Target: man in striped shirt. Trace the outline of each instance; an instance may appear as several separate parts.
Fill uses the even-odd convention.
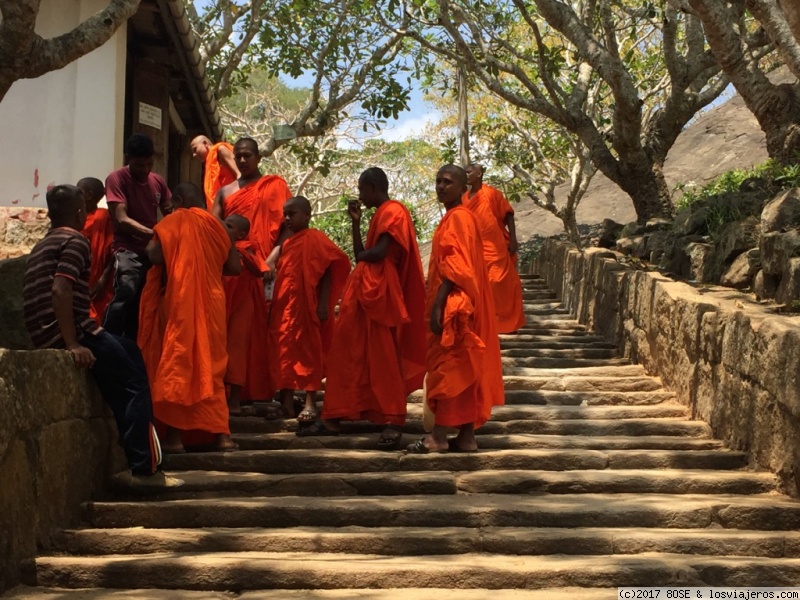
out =
[[[104,399],[113,411],[132,476],[128,483],[135,488],[176,487],[184,482],[164,475],[159,469],[161,454],[158,440],[151,424],[152,410],[150,390],[143,360],[135,342],[112,335],[101,328],[89,315],[90,302],[88,285],[91,259],[89,242],[80,232],[86,221],[85,201],[79,188],[69,185],[59,185],[47,192],[47,204],[52,226],[47,235],[33,249],[27,263],[23,290],[25,323],[34,344],[37,348],[65,349],[70,353],[77,368],[89,368]]]

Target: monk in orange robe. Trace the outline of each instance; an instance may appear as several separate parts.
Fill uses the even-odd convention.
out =
[[[249,238],[250,224],[244,216],[233,214],[225,218],[225,224],[232,236],[236,248],[240,255],[243,268],[240,275],[223,278],[226,297],[226,307],[228,364],[225,380],[228,390],[228,407],[231,416],[240,416],[246,414],[241,405],[241,399],[267,399],[272,395],[268,369],[263,359],[263,348],[253,348],[252,344],[259,339],[261,344],[266,334],[266,323],[256,322],[255,315],[263,313],[263,308],[267,301],[264,292],[264,275],[268,270],[265,261],[259,258],[256,246]],[[252,330],[262,332],[261,336],[251,335]]]
[[[283,221],[283,205],[292,195],[285,181],[277,175],[262,175],[259,169],[261,157],[257,143],[250,138],[241,138],[234,146],[234,156],[241,175],[239,179],[221,188],[217,194],[211,213],[223,220],[232,215],[241,215],[250,223],[248,253],[258,265],[263,265],[276,243],[279,230]],[[251,317],[238,316],[238,322],[229,323],[230,345],[239,349],[235,357],[237,364],[242,360],[248,367],[248,379],[240,393],[241,400],[263,400],[269,398],[273,388],[269,380],[267,337],[270,305],[264,296],[263,285],[260,292],[251,284],[238,282],[250,290]],[[233,318],[235,312],[230,312],[229,317]],[[242,352],[246,353],[246,357],[242,359]],[[263,302],[256,298],[263,298]]]
[[[203,185],[208,209],[211,210],[217,193],[220,189],[238,179],[240,174],[235,162],[232,144],[225,142],[219,142],[214,145],[208,137],[201,135],[194,138],[191,143],[192,157],[204,164],[204,180]]]
[[[474,431],[488,420],[493,406],[504,404],[504,393],[499,341],[495,321],[495,309],[488,272],[483,257],[483,245],[477,219],[462,203],[462,195],[466,188],[466,173],[459,167],[448,165],[438,171],[436,182],[436,194],[447,210],[434,235],[429,266],[426,312],[430,317],[430,330],[427,335],[427,386],[426,403],[435,416],[435,424],[431,433],[406,448],[409,453],[448,452],[473,452],[478,449]],[[449,428],[458,428],[459,434],[449,441],[446,435]]]
[[[464,193],[463,204],[477,217],[483,242],[484,256],[489,273],[495,304],[498,333],[510,333],[525,325],[521,283],[516,265],[518,246],[516,235],[513,209],[502,193],[498,190],[483,183],[483,167],[473,163],[466,168],[470,191]]]
[[[317,421],[316,402],[317,391],[321,389],[326,355],[332,339],[333,314],[350,271],[350,259],[322,232],[308,227],[311,216],[311,205],[305,197],[299,196],[289,199],[284,205],[284,225],[288,235],[273,251],[268,259],[269,273],[276,273],[269,328],[270,378],[280,393],[280,400],[285,410],[293,407],[294,390],[305,390],[305,404],[297,419],[303,424]]]
[[[114,258],[111,249],[114,235],[112,222],[108,210],[97,206],[105,195],[105,186],[98,178],[88,177],[80,180],[77,185],[83,193],[86,202],[87,220],[81,233],[90,241],[91,261],[89,282],[90,300],[90,317],[99,323],[103,322],[106,310],[114,294],[113,286]]]
[[[389,199],[387,175],[380,169],[372,167],[363,172],[358,180],[359,199],[366,207],[376,209],[370,221],[365,250],[360,231],[361,208],[359,202],[352,202],[349,206],[357,265],[349,277],[343,295],[330,352],[322,414],[323,420],[311,427],[299,431],[297,435],[338,435],[341,420],[366,420],[386,426],[377,444],[380,449],[398,448],[407,412],[406,395],[422,387],[425,368],[425,285],[415,231],[409,211],[399,202]]]
[[[217,450],[236,449],[230,437],[224,379],[227,363],[225,309],[225,297],[222,281],[223,274],[237,274],[241,269],[240,259],[223,224],[206,210],[202,192],[192,184],[180,184],[173,193],[174,212],[156,225],[154,237],[148,247],[148,257],[154,266],[148,273],[140,306],[140,323],[138,339],[150,381],[155,419],[167,428],[163,444],[163,452],[183,452],[183,433],[198,430],[215,436]]]

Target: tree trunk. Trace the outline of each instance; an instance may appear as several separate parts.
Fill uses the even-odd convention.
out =
[[[743,41],[736,30],[726,2],[715,0],[690,0],[691,5],[703,23],[709,45],[715,57],[749,109],[753,113],[766,136],[767,148],[770,157],[782,164],[791,164],[797,162],[800,151],[800,95],[796,86],[786,84],[774,85],[747,54]]]
[[[786,17],[787,22],[796,40],[800,43],[800,4],[798,4],[796,0],[779,0],[779,3]]]
[[[566,209],[561,212],[560,216],[565,231],[568,236],[570,242],[572,242],[578,249],[582,249],[582,242],[576,219],[575,211]]]

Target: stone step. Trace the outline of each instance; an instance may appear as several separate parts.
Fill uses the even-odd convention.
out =
[[[659,378],[633,375],[629,376],[580,376],[580,371],[573,375],[569,372],[559,375],[527,376],[508,375],[504,376],[504,386],[506,390],[534,390],[600,392],[629,392],[664,391]]]
[[[94,589],[35,588],[20,586],[7,596],[19,600],[235,600],[263,600],[267,597],[285,600],[429,600],[484,600],[491,595],[498,595],[505,600],[607,600],[617,597],[616,588],[549,588],[537,590],[507,589],[474,589],[416,588],[309,590],[272,589],[232,594],[228,592],[153,589],[115,590],[106,588]]]
[[[570,392],[543,390],[522,390],[506,389],[505,394],[505,405],[591,406],[618,405],[651,405],[674,401],[676,394],[664,390],[641,392],[600,392],[596,391],[586,392]],[[410,395],[408,399],[409,403],[421,403],[423,396],[421,391]]]
[[[547,343],[570,344],[577,346],[584,344],[601,343],[610,343],[603,336],[591,334],[577,335],[558,335],[557,331],[555,335],[542,335],[516,334],[503,334],[499,336],[501,345],[511,343],[517,344],[530,343]]]
[[[528,470],[532,468],[551,471],[622,469],[663,469],[667,468],[728,470],[746,467],[746,454],[727,450],[601,450],[567,449],[481,450],[476,453],[437,453],[418,455],[396,452],[356,450],[292,448],[284,450],[249,450],[232,453],[202,452],[166,456],[163,467],[169,471],[186,470],[253,472],[273,474],[413,472],[490,470]]]
[[[632,450],[654,449],[663,450],[718,450],[724,448],[723,443],[716,439],[693,438],[673,436],[588,436],[580,435],[572,436],[517,434],[519,435],[484,435],[479,436],[479,444],[482,450],[497,449],[553,449]],[[380,433],[369,433],[345,435],[334,437],[299,438],[293,433],[251,434],[237,434],[233,436],[234,441],[244,450],[257,450],[312,449],[319,448],[361,450],[375,450]],[[414,441],[417,437],[408,435],[403,439],[408,443]]]
[[[542,319],[553,318],[559,318],[559,316],[571,314],[569,310],[562,307],[560,303],[557,302],[553,303],[542,304],[526,303],[522,304],[525,315],[535,316]]]
[[[499,334],[500,340],[509,339],[523,339],[527,337],[556,337],[579,338],[585,337],[592,338],[603,338],[596,333],[582,329],[568,330],[570,329],[554,329],[540,328],[536,330],[531,330],[522,328],[513,333]]]
[[[505,421],[493,420],[488,422],[476,432],[478,436],[508,434],[536,434],[604,436],[614,435],[635,436],[671,436],[710,437],[710,427],[703,422],[660,418],[650,418],[634,419],[621,420],[608,419],[536,420],[529,419]],[[297,423],[295,419],[270,421],[257,418],[235,418],[230,419],[232,433],[277,433],[297,430]],[[378,432],[383,428],[368,422],[343,422],[342,427],[343,435]],[[423,434],[424,430],[420,419],[409,419],[402,429],[409,434]]]
[[[383,498],[361,497],[281,497],[101,502],[91,502],[86,505],[87,522],[93,527],[105,528],[290,527],[336,527],[351,526],[374,527],[467,527],[616,527],[680,529],[713,528],[780,531],[796,531],[800,526],[800,503],[775,494],[750,495],[590,494],[537,496],[497,494],[461,494],[444,496],[402,496],[388,502]]]
[[[566,350],[590,348],[597,348],[617,350],[617,345],[605,341],[587,340],[578,338],[578,342],[562,338],[550,341],[546,340],[538,341],[514,340],[501,340],[500,345],[501,349],[506,349],[517,348],[527,350],[531,355],[536,355],[538,349],[557,349]]]
[[[192,498],[246,496],[312,496],[316,497],[438,495],[473,494],[604,494],[608,493],[711,494],[756,494],[774,491],[776,487],[775,476],[765,473],[669,469],[656,472],[624,469],[603,471],[579,470],[560,472],[536,470],[488,470],[470,473],[441,471],[424,471],[417,473],[314,473],[274,475],[254,472],[200,471],[172,471],[171,474],[185,481],[185,486],[152,497],[169,498]]]
[[[554,291],[544,288],[536,290],[523,291],[522,297],[524,302],[529,302],[537,300],[551,301],[557,299],[557,295]]]
[[[548,319],[540,317],[528,317],[526,324],[514,333],[523,334],[527,333],[536,334],[535,332],[543,330],[558,330],[559,334],[563,335],[562,331],[586,331],[586,326],[579,323],[572,319],[564,319],[562,315],[555,315],[553,319]]]
[[[508,381],[510,377],[533,378],[541,378],[562,379],[566,377],[579,378],[628,378],[632,377],[639,378],[650,378],[642,365],[636,364],[624,364],[622,365],[608,365],[588,367],[560,368],[530,368],[520,367],[514,368],[509,366],[504,368],[504,380]]]
[[[351,526],[342,528],[324,527],[301,527],[281,529],[250,528],[160,529],[81,529],[64,531],[59,535],[54,550],[73,555],[176,553],[193,552],[294,552],[359,553],[388,556],[458,554],[483,552],[510,555],[623,555],[656,552],[681,554],[759,556],[778,558],[800,558],[800,533],[787,531],[769,532],[716,529],[592,528],[577,529],[565,528],[486,527],[482,528],[446,527],[434,529],[413,527],[405,528],[385,527],[367,528]]]
[[[507,357],[503,356],[502,361],[505,373],[506,367],[513,368],[529,368],[566,369],[586,367],[621,366],[629,364],[629,360],[624,358],[585,358],[553,357]]]
[[[723,583],[739,586],[792,586],[800,584],[800,559],[749,557],[696,557],[658,553],[630,556],[511,556],[478,554],[399,557],[353,554],[236,552],[232,553],[165,553],[146,555],[115,555],[103,557],[42,557],[37,560],[37,578],[41,585],[67,588],[86,587],[132,588],[141,587],[240,591],[281,588],[394,588],[412,584],[419,587],[473,588],[515,588],[571,586],[668,586],[680,581],[683,586],[715,586]]]
[[[572,359],[613,359],[619,356],[616,348],[567,347],[569,348],[540,348],[536,349],[524,348],[501,348],[501,356],[506,357],[520,359],[524,361],[548,358],[563,360]]]
[[[514,404],[494,407],[492,411],[492,422],[498,422],[527,419],[534,420],[592,420],[605,419],[617,421],[630,419],[685,418],[689,415],[687,407],[676,403],[664,403],[655,405],[629,406],[530,406]],[[408,407],[408,418],[422,417],[422,408],[421,404],[410,403]]]

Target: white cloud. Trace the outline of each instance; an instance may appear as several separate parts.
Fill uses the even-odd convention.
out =
[[[435,123],[440,119],[439,113],[435,111],[431,111],[419,116],[411,117],[397,121],[395,124],[388,125],[383,129],[378,137],[387,141],[399,141],[410,138],[420,136],[430,124]]]

